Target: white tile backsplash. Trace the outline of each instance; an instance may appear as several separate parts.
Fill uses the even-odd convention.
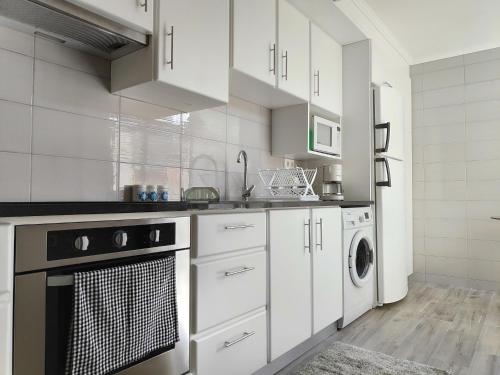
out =
[[[118,171],[116,162],[48,156],[42,155],[33,155],[32,160],[32,180],[31,201],[112,201],[117,199],[117,191]]]
[[[4,26],[0,26],[0,48],[8,50],[29,56],[33,56],[34,52],[34,39],[33,35],[18,31]]]
[[[181,134],[170,132],[139,125],[130,125],[122,123],[120,129],[120,161],[129,163],[179,167],[181,162]]]
[[[33,93],[33,58],[28,56],[6,50],[0,49],[0,99],[12,101],[31,105]]]
[[[0,190],[2,194],[2,201],[12,202],[15,201],[28,201],[30,198],[30,190],[31,184],[30,180],[31,168],[31,158],[30,154],[0,152]]]
[[[221,142],[196,137],[186,136],[182,136],[182,168],[188,168],[202,170],[225,171],[226,161],[226,154],[225,150],[226,144]]]
[[[110,94],[108,89],[109,83],[107,79],[54,64],[39,60],[35,60],[34,105],[52,109],[101,118],[103,119],[114,120],[118,119],[119,107],[119,97],[115,95]]]
[[[110,65],[109,61],[65,46],[42,37],[16,31],[0,26],[0,171],[4,177],[0,182],[5,201],[84,200],[123,200],[123,186],[134,184],[163,184],[169,186],[171,199],[179,199],[181,187],[212,185],[221,191],[223,199],[230,197],[238,199],[241,194],[243,164],[235,163],[238,151],[245,149],[249,156],[249,182],[259,184],[257,169],[283,167],[283,159],[271,156],[271,110],[232,96],[228,105],[188,113],[119,96],[109,93]]]
[[[0,151],[5,151],[26,153],[30,153],[31,147],[31,129],[32,125],[31,112],[31,106],[7,101],[0,100]]]
[[[500,216],[500,48],[422,64],[412,68],[413,106],[413,138],[414,200],[414,228],[425,227],[425,234],[417,233],[425,240],[425,250],[414,258],[415,268],[427,281],[481,288],[500,290],[500,223],[491,219],[492,216]]]
[[[33,153],[46,155],[114,161],[118,160],[118,151],[119,127],[118,122],[47,109],[45,108],[33,107]]]

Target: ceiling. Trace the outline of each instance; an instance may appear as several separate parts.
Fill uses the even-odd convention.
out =
[[[486,49],[500,47],[500,0],[364,0],[387,27],[412,59],[412,63],[419,63],[458,55]]]

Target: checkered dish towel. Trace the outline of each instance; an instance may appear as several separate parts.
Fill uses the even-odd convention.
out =
[[[132,364],[153,353],[171,349],[179,340],[175,280],[175,255],[162,259],[94,271],[75,273],[73,322],[70,333],[66,369],[67,375],[97,375],[106,374]]]

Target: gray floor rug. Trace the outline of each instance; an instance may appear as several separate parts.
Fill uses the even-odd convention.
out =
[[[311,360],[294,372],[294,375],[329,375],[333,374],[344,375],[449,375],[448,372],[425,365],[410,361],[398,359],[388,355],[345,344],[340,342],[336,342],[317,355]]]

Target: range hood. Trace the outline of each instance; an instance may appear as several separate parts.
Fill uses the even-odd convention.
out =
[[[31,26],[35,32],[42,34],[66,44],[72,47],[86,50],[110,59],[115,59],[145,47],[148,43],[148,35],[129,28],[63,0],[0,0],[0,16]]]

